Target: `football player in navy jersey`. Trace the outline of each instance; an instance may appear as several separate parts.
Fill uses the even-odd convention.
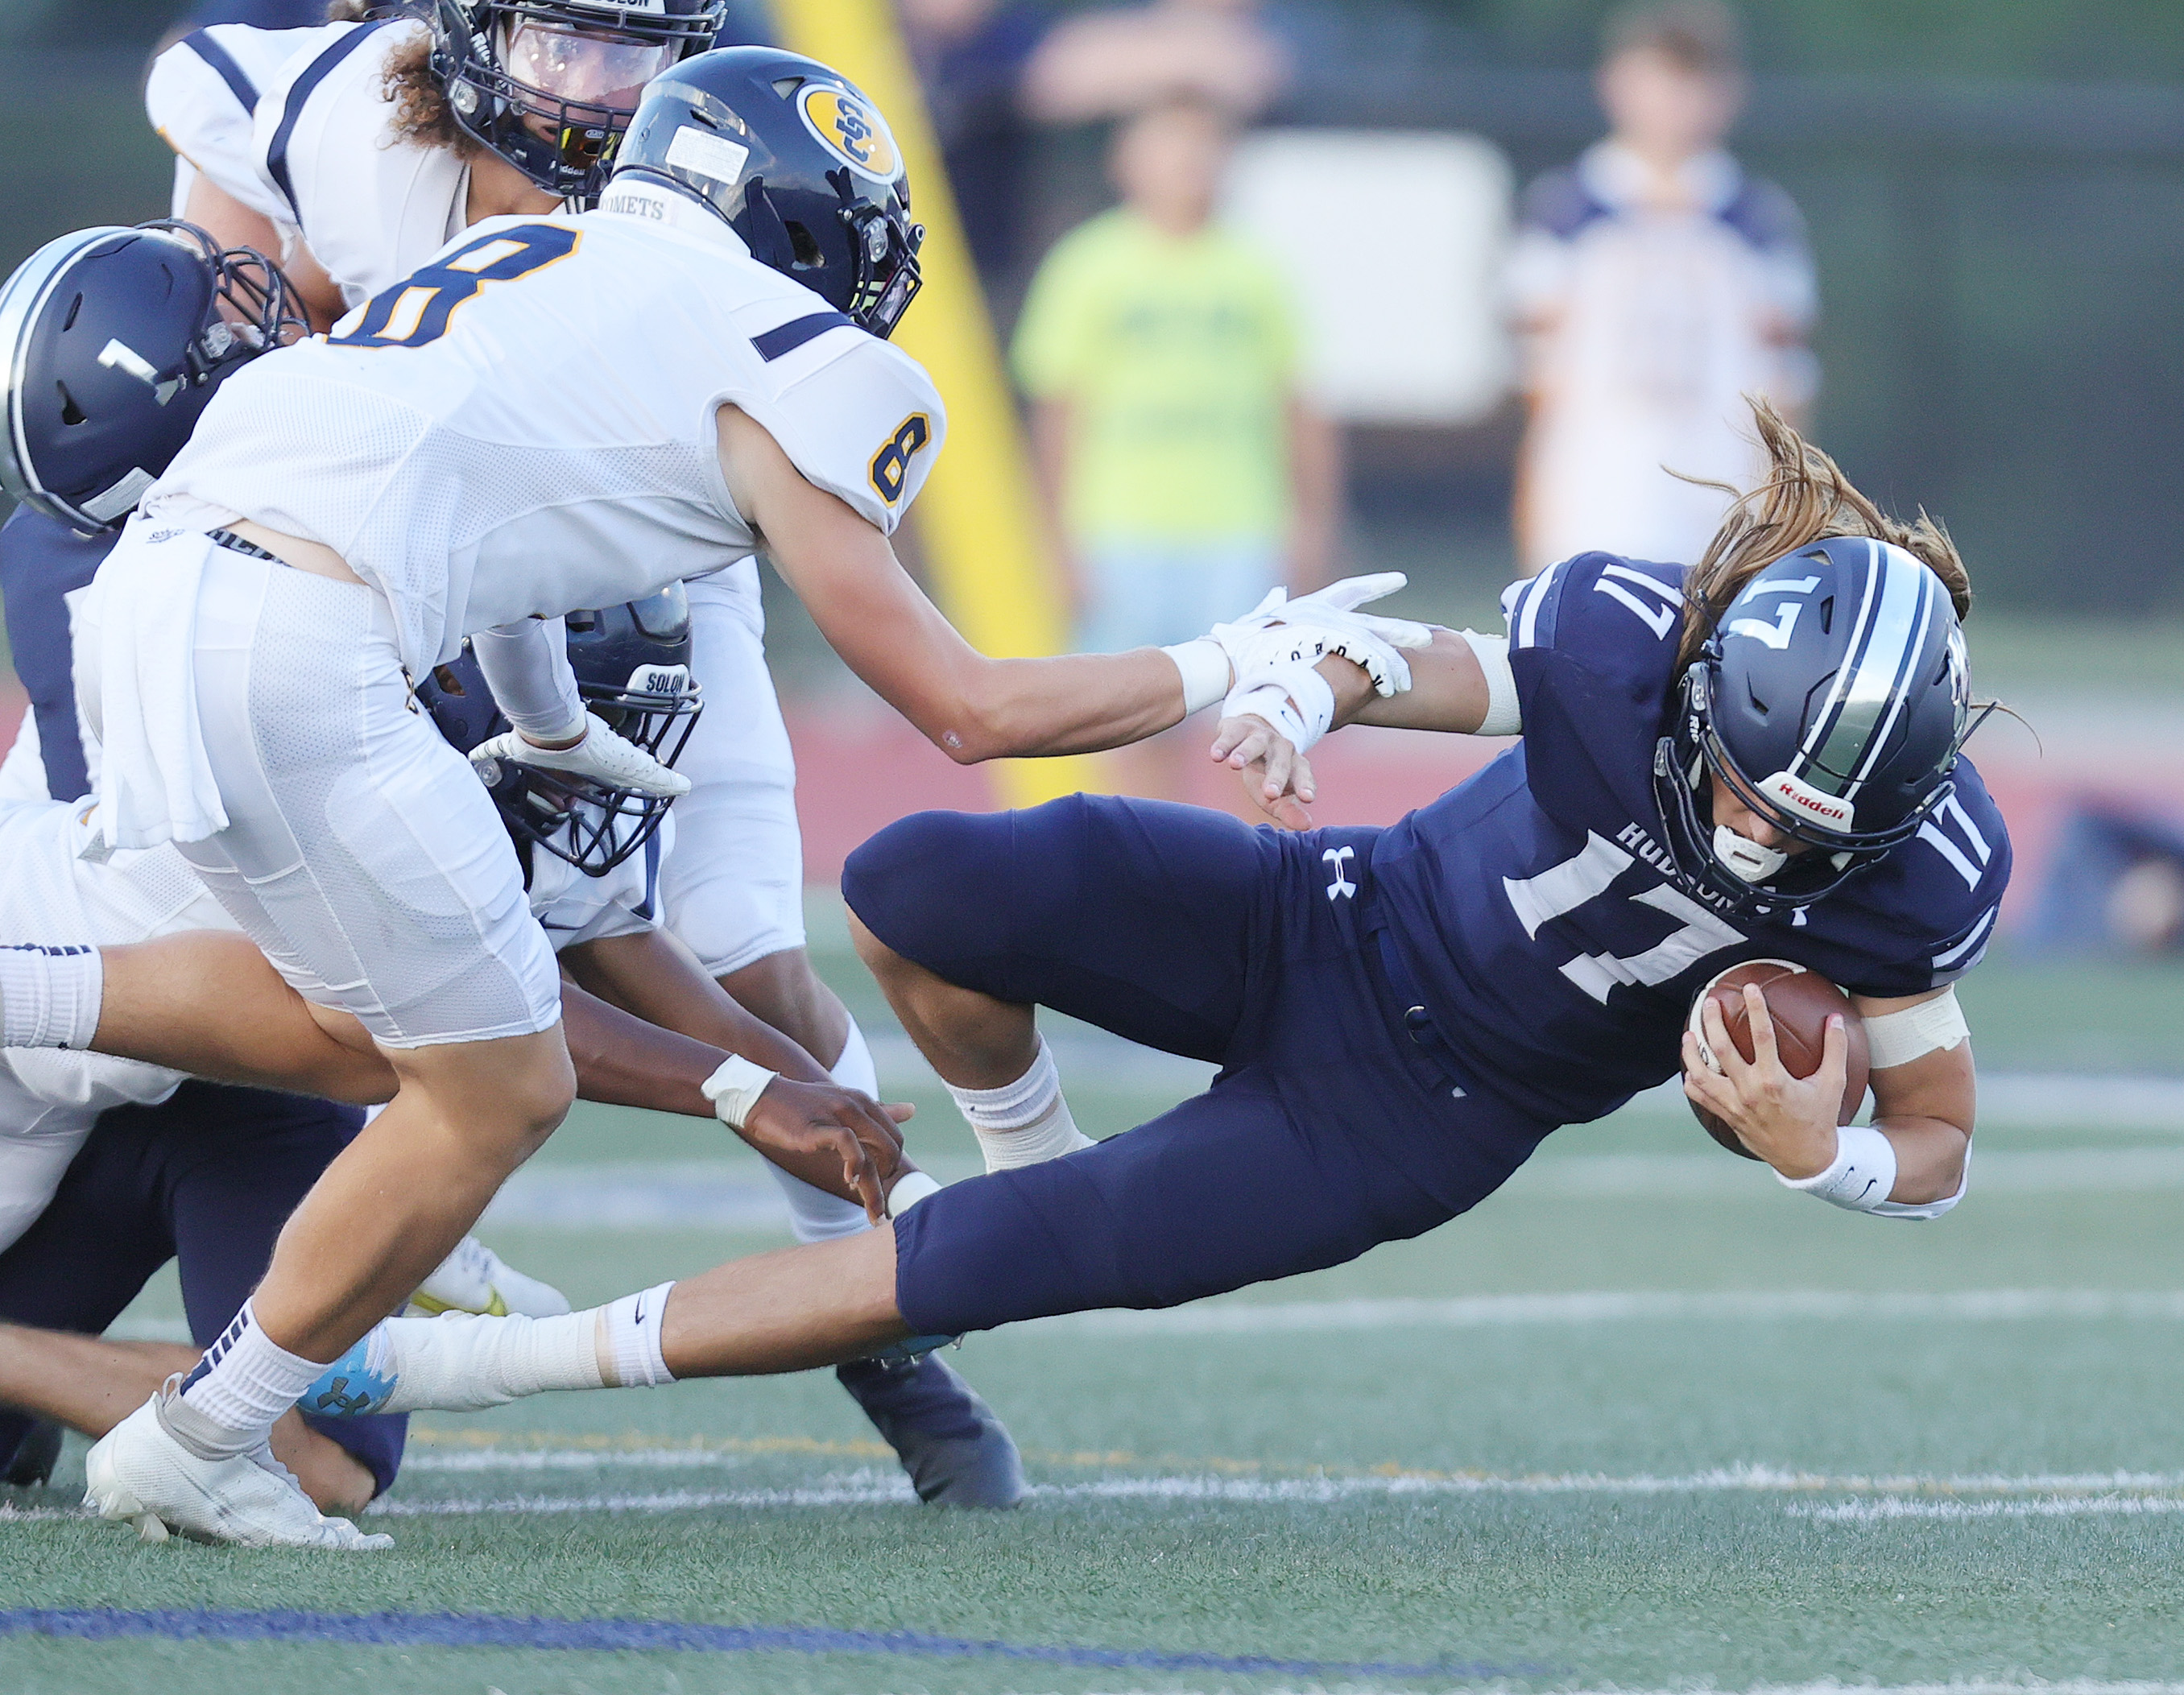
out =
[[[1897,1218],[1937,1217],[1963,1195],[1975,1101],[1971,1048],[1950,984],[1980,960],[2010,869],[2005,827],[1960,747],[1973,722],[1959,621],[1970,599],[1965,569],[1938,527],[1888,519],[1772,412],[1759,413],[1770,479],[1736,509],[1695,568],[1583,554],[1517,588],[1504,639],[1442,631],[1411,659],[1409,690],[1380,697],[1348,661],[1322,660],[1253,715],[1232,694],[1215,756],[1268,763],[1262,800],[1291,816],[1310,779],[1295,754],[1331,721],[1523,736],[1485,771],[1391,827],[1272,831],[1186,806],[1082,795],[1013,814],[920,814],[883,830],[851,856],[844,881],[861,953],[989,1149],[989,1174],[933,1193],[869,1235],[733,1263],[672,1286],[665,1306],[662,1356],[676,1377],[782,1371],[826,1363],[915,1333],[956,1333],[1088,1307],[1158,1307],[1346,1261],[1379,1242],[1417,1235],[1484,1200],[1560,1124],[1596,1118],[1674,1073],[1788,1185],[1842,1208]],[[1832,1020],[1819,1072],[1799,1081],[1780,1063],[1763,1001],[1747,994],[1757,1054],[1743,1062],[1709,1009],[1713,1072],[1685,1028],[1695,996],[1726,967],[1763,957],[1802,964],[1847,989],[1872,1040],[1873,1123],[1839,1126],[1847,1039]],[[341,1367],[383,1386],[372,1407],[473,1406],[592,1380],[587,1362],[547,1367],[523,1319],[381,1325]],[[1209,1090],[1133,1132],[1047,1158],[1068,1113],[1034,1017],[1042,1005],[1223,1068]]]

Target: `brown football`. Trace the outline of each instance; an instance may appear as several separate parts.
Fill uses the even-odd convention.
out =
[[[1848,1123],[1859,1109],[1868,1089],[1869,1066],[1868,1041],[1863,1021],[1841,989],[1817,973],[1782,960],[1761,960],[1736,966],[1715,977],[1695,999],[1689,1023],[1704,1050],[1707,1045],[1700,1013],[1708,997],[1719,1003],[1727,1029],[1741,1056],[1748,1062],[1754,1055],[1742,990],[1747,982],[1760,986],[1774,1026],[1779,1052],[1786,1068],[1796,1078],[1808,1078],[1820,1068],[1826,1021],[1830,1013],[1843,1015],[1848,1040],[1844,1097],[1837,1123]],[[1747,1158],[1757,1159],[1730,1127],[1694,1101],[1692,1109],[1702,1128],[1724,1147]]]

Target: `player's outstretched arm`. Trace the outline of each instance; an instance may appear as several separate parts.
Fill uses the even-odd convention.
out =
[[[1407,650],[1411,687],[1384,697],[1362,667],[1343,657],[1329,655],[1313,667],[1334,691],[1334,728],[1353,722],[1468,734],[1486,728],[1494,692],[1472,643],[1458,633],[1435,627],[1429,647]],[[1273,821],[1288,828],[1308,828],[1317,788],[1307,756],[1267,719],[1245,714],[1220,720],[1210,751],[1212,758],[1244,776],[1247,793]]]
[[[902,569],[885,535],[839,499],[807,482],[767,432],[736,407],[722,407],[718,418],[722,471],[740,513],[762,535],[766,550],[831,644],[853,671],[956,762],[1091,751],[1127,744],[1176,724],[1185,715],[1182,679],[1174,662],[1154,648],[1119,655],[1027,659],[989,659],[970,646]]]
[[[777,1073],[744,1114],[726,1120],[755,1150],[803,1181],[861,1206],[874,1222],[883,1217],[888,1190],[914,1168],[903,1156],[898,1124],[915,1111],[906,1105],[883,1106],[837,1084],[801,1049],[736,1006],[693,961],[684,962],[664,932],[592,942],[566,951],[562,957],[585,986],[564,983],[564,1028],[583,1099],[711,1119],[721,1103],[706,1088],[733,1054]]]
[[[353,1017],[310,1004],[281,979],[253,942],[233,932],[187,931],[142,943],[103,947],[92,1051],[148,1062],[210,1080],[311,1094],[361,1105],[391,1099],[398,1082],[393,1069]],[[736,1051],[781,1073],[733,1127],[760,1152],[815,1186],[863,1205],[874,1219],[883,1216],[887,1189],[907,1170],[895,1124],[911,1115],[910,1107],[883,1107],[835,1084],[806,1054],[736,1008],[744,1025],[716,1013],[715,1033],[735,1037],[733,1050],[666,1030],[567,985],[564,992],[566,1034],[584,1098],[713,1119],[717,1108],[703,1088]]]

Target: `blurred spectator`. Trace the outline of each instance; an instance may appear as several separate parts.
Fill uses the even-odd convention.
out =
[[[2023,943],[2028,952],[2068,954],[2149,955],[2174,952],[2184,939],[2184,830],[2176,819],[2099,802],[2086,802],[2074,808],[2058,835]]]
[[[1030,125],[1021,98],[1025,70],[1046,29],[1046,14],[1023,0],[899,0],[905,34],[925,96],[975,265],[991,293],[1014,276],[1021,254],[1022,220],[1030,191],[1026,178],[1031,148]]]
[[[1596,87],[1612,131],[1569,168],[1542,176],[1528,193],[1510,276],[1519,328],[1527,334],[1531,420],[1520,462],[1515,525],[1521,563],[1529,572],[1591,547],[1661,560],[1692,562],[1718,524],[1726,497],[1669,472],[1746,488],[1758,465],[1741,394],[1765,394],[1792,417],[1810,400],[1815,371],[1802,343],[1815,311],[1814,282],[1800,214],[1781,189],[1745,174],[1721,146],[1746,93],[1735,18],[1714,0],[1672,0],[1627,8],[1611,17]]]
[[[1211,221],[1234,134],[1230,115],[1200,97],[1171,96],[1117,131],[1109,164],[1124,203],[1063,237],[1035,275],[1014,343],[1017,373],[1031,399],[1043,493],[1082,616],[1079,649],[1110,651],[1183,641],[1248,610],[1278,581],[1303,590],[1323,583],[1331,566],[1340,499],[1340,455],[1334,428],[1299,393],[1297,329],[1275,265],[1256,246]],[[1136,793],[1181,793],[1183,751],[1148,744],[1153,751],[1128,764]]]
[[[1178,95],[1195,96],[1246,119],[1264,111],[1286,89],[1292,70],[1290,53],[1261,17],[1257,0],[1153,0],[1153,4],[1084,12],[1056,23],[1032,59],[1026,73],[1024,96],[1029,114],[1043,122],[1070,125],[1117,117],[1137,111],[1152,101]]]

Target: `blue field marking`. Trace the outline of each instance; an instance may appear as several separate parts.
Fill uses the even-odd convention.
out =
[[[215,1611],[28,1609],[0,1612],[0,1633],[103,1640],[133,1637],[216,1641],[335,1642],[350,1645],[484,1647],[571,1651],[667,1651],[734,1653],[778,1653],[874,1654],[944,1659],[1000,1659],[1089,1668],[1320,1676],[1486,1680],[1551,1675],[1546,1668],[1529,1664],[1496,1665],[1476,1662],[1341,1662],[974,1640],[907,1631],[874,1632],[804,1627],[738,1626],[632,1619],[567,1619],[467,1614],[382,1613],[357,1615],[290,1610]]]

